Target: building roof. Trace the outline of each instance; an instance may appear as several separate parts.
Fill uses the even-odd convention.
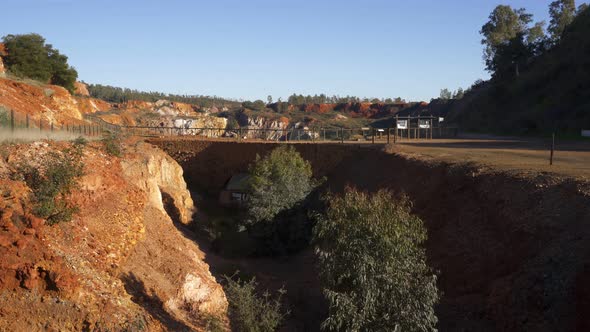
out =
[[[232,176],[225,186],[225,190],[238,191],[244,191],[246,190],[248,186],[248,182],[250,178],[250,175],[246,173],[240,173]]]

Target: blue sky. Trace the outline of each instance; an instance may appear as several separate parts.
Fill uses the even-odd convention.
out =
[[[547,20],[549,0],[418,0],[406,1],[384,0],[284,0],[153,1],[149,0],[2,0],[1,11],[0,35],[38,32],[70,59],[70,63],[78,70],[80,79],[89,82],[171,93],[215,95],[239,99],[265,99],[267,95],[284,98],[293,93],[312,94],[319,93],[373,97],[401,97],[410,100],[427,100],[438,95],[441,88],[467,87],[478,78],[487,78],[482,59],[479,30],[494,7],[500,3],[527,8],[537,20]]]

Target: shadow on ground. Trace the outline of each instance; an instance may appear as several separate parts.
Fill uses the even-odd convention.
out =
[[[120,278],[128,294],[132,295],[131,300],[142,307],[155,319],[159,321],[166,330],[173,331],[192,331],[192,329],[165,311],[163,301],[151,290],[146,289],[145,284],[131,272],[121,275]]]

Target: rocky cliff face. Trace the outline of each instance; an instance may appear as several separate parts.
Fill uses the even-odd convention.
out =
[[[5,75],[6,71],[3,63],[2,57],[0,57],[0,77],[5,77]]]
[[[128,142],[124,158],[116,158],[106,155],[99,144],[91,144],[85,148],[83,160],[86,167],[86,174],[80,181],[80,186],[69,198],[80,210],[71,222],[50,226],[32,214],[28,188],[23,182],[11,180],[22,162],[43,164],[44,156],[66,149],[69,143],[38,142],[33,144],[10,146],[0,160],[0,258],[0,330],[38,331],[51,330],[205,330],[209,317],[218,317],[222,325],[226,324],[227,302],[221,287],[211,275],[207,265],[203,262],[204,254],[196,244],[182,235],[182,224],[190,220],[194,207],[178,164],[160,150],[144,143]]]
[[[75,93],[78,95],[89,97],[90,95],[88,88],[86,84],[81,82],[75,82]]]
[[[91,98],[79,97],[73,97],[67,90],[62,87],[53,85],[44,85],[37,83],[13,80],[5,78],[0,78],[0,105],[7,109],[14,110],[18,121],[24,123],[28,114],[31,126],[36,127],[41,120],[45,126],[53,124],[56,128],[67,124],[79,124],[84,123],[83,114],[92,113],[99,111],[104,111],[110,109],[111,105],[101,100]]]
[[[238,120],[241,128],[248,129],[248,131],[243,133],[243,138],[255,138],[269,140],[279,140],[285,135],[289,125],[289,120],[284,117],[277,119],[273,119],[257,116],[250,116],[242,113]]]
[[[0,77],[5,77],[6,71],[5,67],[4,66],[2,56],[4,56],[6,54],[4,44],[0,43]]]

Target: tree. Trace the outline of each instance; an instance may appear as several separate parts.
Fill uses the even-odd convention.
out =
[[[584,3],[583,3],[581,4],[580,4],[577,10],[577,15],[578,15],[589,8],[590,6],[588,4]]]
[[[445,100],[451,99],[452,95],[451,91],[450,91],[446,88],[442,89],[441,88],[440,95],[440,99]]]
[[[427,237],[425,228],[419,218],[410,214],[410,205],[406,198],[397,201],[390,192],[380,191],[374,194],[366,194],[353,189],[347,189],[341,197],[329,196],[327,202],[329,206],[325,215],[319,217],[314,233],[321,283],[329,305],[329,317],[322,323],[322,329],[334,331],[435,331],[437,319],[433,308],[440,298],[436,285],[436,276],[426,263],[425,251],[422,246]]]
[[[536,51],[544,38],[543,22],[536,23],[531,27],[529,26],[532,21],[532,15],[527,13],[524,8],[516,10],[509,6],[499,5],[494,10],[489,17],[489,21],[481,27],[480,33],[483,37],[481,42],[485,46],[484,51],[484,59],[486,63],[486,69],[496,76],[503,74],[500,69],[514,68],[514,72],[518,77],[523,63],[526,63],[539,52]],[[502,66],[498,67],[498,64],[512,64],[509,66]]]
[[[269,96],[268,94],[267,99],[268,104],[272,104],[273,102],[273,98],[270,94]]]
[[[316,183],[312,178],[311,165],[291,146],[282,146],[275,149],[267,156],[263,158],[257,156],[256,160],[250,167],[251,178],[248,185],[249,198],[248,203],[248,211],[250,218],[250,222],[255,223],[266,221],[272,221],[275,216],[282,211],[291,208],[306,197],[315,187]]]
[[[229,313],[232,323],[232,327],[236,330],[246,332],[271,332],[276,331],[285,317],[289,312],[282,313],[281,302],[282,296],[287,292],[283,289],[280,289],[276,298],[272,300],[269,292],[264,292],[262,296],[257,295],[256,290],[258,284],[254,278],[248,281],[233,280],[231,277],[225,276],[227,284],[225,290],[229,304]]]
[[[462,99],[464,95],[464,90],[462,88],[458,88],[458,89],[453,95],[452,99]]]
[[[551,3],[549,7],[550,18],[551,16],[550,23],[548,29],[551,39],[553,43],[557,43],[560,39],[567,26],[573,21],[576,15],[576,7],[575,0],[556,0]]]
[[[53,46],[45,43],[45,39],[38,34],[13,35],[8,35],[3,38],[7,53],[4,59],[7,68],[12,73],[18,76],[25,77],[62,86],[72,92],[74,91],[74,84],[77,78],[77,71],[67,63],[67,56],[60,54],[58,50],[53,48]]]

